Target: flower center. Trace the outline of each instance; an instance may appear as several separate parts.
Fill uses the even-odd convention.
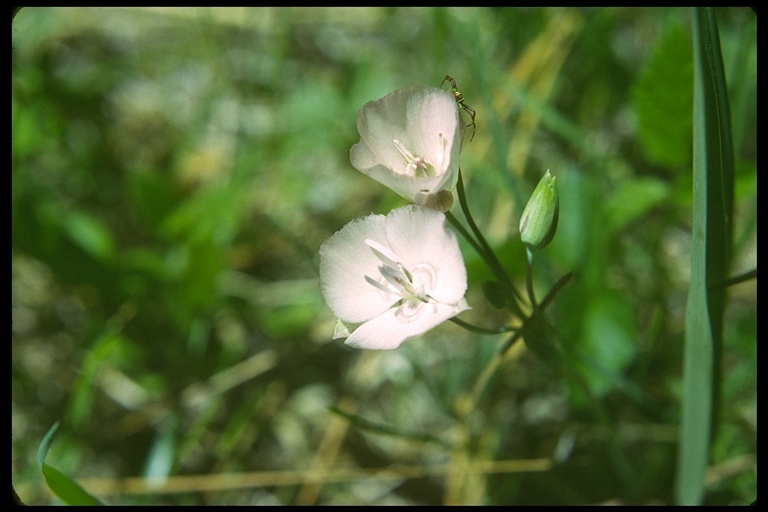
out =
[[[382,263],[378,268],[379,274],[376,278],[365,276],[366,281],[380,290],[388,300],[393,300],[393,307],[397,308],[396,317],[403,321],[412,321],[418,316],[426,305],[436,303],[429,294],[436,284],[437,272],[433,266],[427,263],[420,263],[413,266],[410,270],[404,267],[397,257],[391,250],[372,240],[366,238],[365,242]]]
[[[393,139],[394,144],[405,160],[405,166],[403,174],[420,177],[429,177],[436,176],[438,172],[437,168],[442,166],[445,159],[445,153],[447,142],[441,131],[438,135],[438,143],[439,147],[436,155],[436,162],[438,167],[432,162],[423,156],[416,156],[401,142],[397,139]]]
[[[436,173],[434,166],[430,163],[422,156],[414,156],[399,140],[395,139],[393,141],[396,147],[405,159],[406,164],[404,174],[415,176],[434,176]]]

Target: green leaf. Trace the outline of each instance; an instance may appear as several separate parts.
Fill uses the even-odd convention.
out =
[[[44,462],[44,461],[52,443],[53,437],[61,422],[57,421],[48,431],[43,438],[39,446],[37,454],[37,460],[48,486],[54,494],[64,502],[70,505],[102,505],[101,502],[86,491],[78,484],[60,471]]]
[[[51,444],[53,437],[59,426],[61,422],[57,421],[52,426],[44,436],[38,448],[37,455],[37,459],[38,465],[42,468],[46,456]]]
[[[637,331],[630,306],[615,294],[607,294],[590,302],[584,318],[584,331],[581,338],[580,348],[586,356],[589,365],[585,369],[584,378],[594,396],[602,396],[612,389],[616,388],[623,379],[623,371],[636,354],[635,342]]]
[[[691,110],[693,70],[689,34],[681,23],[674,23],[665,31],[647,62],[632,91],[632,103],[637,119],[639,137],[648,158],[655,163],[673,168],[689,164],[691,156]]]
[[[721,352],[724,302],[724,287],[715,285],[725,280],[730,255],[733,188],[733,154],[730,130],[730,114],[717,25],[713,8],[696,8],[694,16],[694,53],[695,69],[694,92],[694,123],[693,212],[691,252],[691,276],[685,322],[685,338],[676,488],[676,503],[683,505],[697,505],[703,501],[705,471],[710,459],[711,436],[717,423],[714,416],[718,408],[719,383],[718,356]]]
[[[95,340],[80,368],[71,394],[65,417],[66,423],[76,428],[87,421],[91,413],[96,389],[96,383],[101,367],[116,347],[123,343],[123,339],[120,333],[106,332]]]
[[[157,428],[155,439],[146,460],[143,476],[149,479],[160,479],[168,477],[172,469],[177,446],[176,439],[177,421],[174,416],[170,416],[164,423]]]
[[[499,309],[504,307],[506,299],[506,295],[505,288],[497,281],[484,281],[481,286],[484,295],[488,301],[494,308]]]
[[[43,464],[42,469],[46,482],[49,487],[61,500],[70,505],[103,505],[100,501],[84,490],[81,486],[71,479],[55,468],[47,464]]]
[[[115,254],[115,243],[110,230],[105,224],[96,218],[83,212],[72,212],[65,217],[64,224],[65,229],[71,239],[84,251],[96,259],[102,261],[107,261],[113,258]]]
[[[669,197],[669,186],[663,181],[653,178],[639,178],[634,180],[621,183],[607,200],[605,207],[611,233],[616,233],[621,231],[630,223],[640,218]]]

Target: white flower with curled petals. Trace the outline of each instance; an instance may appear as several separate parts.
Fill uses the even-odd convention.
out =
[[[410,205],[393,210],[387,215],[371,215],[351,221],[322,244],[320,251],[320,277],[321,291],[326,302],[341,323],[333,337],[345,337],[347,345],[368,349],[396,349],[406,340],[422,334],[469,308],[464,296],[467,286],[467,275],[457,238],[445,225],[445,215],[433,209]]]
[[[358,111],[357,125],[361,140],[350,149],[350,160],[353,167],[383,184],[414,203],[447,212],[453,202],[453,191],[458,180],[459,156],[464,125],[461,121],[454,96],[445,90],[424,86],[416,86],[397,90],[378,100],[367,103]]]

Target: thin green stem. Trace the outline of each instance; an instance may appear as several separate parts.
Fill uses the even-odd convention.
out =
[[[485,259],[483,252],[483,248],[479,244],[459,221],[450,211],[445,212],[446,217],[451,223],[458,232],[470,243],[477,253]]]
[[[535,311],[530,316],[526,318],[522,326],[518,330],[514,336],[510,338],[502,349],[500,354],[504,354],[517,340],[524,333],[525,329],[536,314],[542,314],[552,302],[557,294],[570,280],[573,274],[572,271],[562,277],[553,287],[548,293]]]
[[[473,325],[458,318],[454,317],[449,319],[449,320],[458,325],[466,329],[471,332],[479,334],[502,334],[508,332],[515,331],[516,328],[507,326],[503,326],[494,328],[485,328]]]
[[[719,287],[723,287],[723,288],[735,285],[752,279],[756,279],[756,268],[751,270],[743,273],[736,276],[731,277],[720,282],[708,286],[708,290],[713,290]]]
[[[526,249],[527,258],[526,269],[526,284],[529,300],[531,303],[534,312],[537,308],[537,303],[533,286],[533,278],[532,274],[533,260],[533,252],[528,246]]]
[[[468,207],[461,171],[459,170],[457,186],[457,192],[461,208],[470,227],[476,238],[476,242],[469,241],[486,262],[491,270],[502,285],[510,291],[512,300],[509,305],[519,317],[523,318],[524,314],[519,304],[521,300],[521,296],[517,290],[490,246],[475,222]]]
[[[552,302],[557,294],[568,282],[572,276],[572,273],[568,273],[559,280],[549,292],[540,305],[538,309],[525,319],[522,325],[516,329],[514,333],[504,344],[496,355],[486,365],[472,389],[472,391],[467,400],[462,402],[462,407],[461,414],[467,417],[475,408],[483,392],[491,378],[500,365],[504,355],[516,342],[522,338],[525,333],[527,328],[536,320],[535,315],[543,314],[545,310]]]

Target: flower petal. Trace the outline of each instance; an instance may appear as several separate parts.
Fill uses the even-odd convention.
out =
[[[423,304],[421,312],[409,321],[403,321],[399,312],[402,306],[398,308],[393,308],[361,325],[346,339],[345,343],[358,348],[380,350],[392,350],[397,348],[404,342],[426,332],[466,309],[466,301],[456,306],[451,306],[444,304]]]
[[[463,297],[467,288],[467,277],[466,270],[456,235],[445,226],[445,214],[431,209],[411,205],[393,210],[387,215],[385,225],[388,244],[406,268],[411,269],[420,264],[428,264],[437,271],[437,279],[429,293],[433,299],[446,304],[457,304]]]
[[[365,242],[366,238],[386,243],[385,219],[384,215],[370,215],[365,217],[351,221],[322,244],[320,248],[320,282],[322,295],[336,317],[346,322],[355,323],[367,321],[385,311],[395,303],[399,297],[388,297],[385,293],[368,282],[366,276],[374,278],[380,275],[378,268],[382,262]]]
[[[445,90],[423,86],[399,89],[378,100],[367,103],[358,111],[357,122],[361,140],[350,148],[350,162],[355,168],[390,188],[407,199],[415,201],[418,194],[422,199],[419,204],[425,204],[423,197],[435,194],[441,190],[450,190],[455,187],[458,176],[458,158],[461,147],[461,126],[458,108],[452,95]],[[416,165],[405,156],[404,149],[430,170],[423,175],[415,175]]]
[[[458,108],[452,95],[441,90],[444,94],[431,94],[425,97],[419,106],[418,113],[414,116],[418,124],[417,128],[421,144],[418,150],[426,155],[430,155],[434,160],[436,167],[443,170],[445,176],[455,178],[450,187],[456,186],[457,172],[445,173],[451,165],[458,168],[458,159],[461,147]]]
[[[438,211],[413,205],[394,209],[386,216],[372,215],[350,222],[326,241],[320,248],[320,274],[321,290],[327,303],[340,321],[333,337],[347,337],[346,343],[360,348],[381,349],[394,349],[408,339],[426,332],[451,317],[469,308],[463,296],[466,289],[466,272],[456,236],[445,225],[445,215]]]

